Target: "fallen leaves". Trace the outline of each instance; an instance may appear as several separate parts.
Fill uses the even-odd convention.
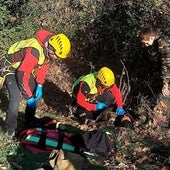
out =
[[[122,161],[124,158],[126,156],[121,153],[119,152],[115,154],[115,160],[118,162],[122,162]]]
[[[166,101],[161,100],[161,101],[157,103],[158,104],[154,107],[153,111],[156,113],[161,113],[168,110],[168,106],[166,102]]]
[[[144,147],[140,146],[133,151],[140,153],[145,152],[143,153],[148,152],[150,151],[150,148],[148,147]]]
[[[160,169],[163,170],[170,170],[170,166],[164,166]]]

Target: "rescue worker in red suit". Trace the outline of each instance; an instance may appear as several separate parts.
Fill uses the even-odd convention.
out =
[[[1,61],[1,65],[3,66],[3,70],[1,74],[5,76],[5,84],[7,87],[9,94],[9,104],[6,119],[6,135],[12,137],[15,133],[17,126],[17,121],[20,99],[21,101],[20,94],[21,93],[27,101],[27,104],[25,112],[25,123],[27,124],[35,118],[34,116],[35,114],[37,101],[38,101],[42,98],[43,92],[42,88],[43,86],[48,69],[50,66],[50,62],[58,58],[65,58],[68,56],[71,47],[70,42],[66,35],[61,33],[56,35],[46,30],[39,30],[37,33],[35,38],[31,38],[26,40],[22,40],[12,45],[9,49],[7,55],[4,56]]]
[[[122,95],[120,90],[116,84],[115,82],[115,78],[114,74],[110,69],[106,67],[102,67],[98,72],[94,72],[84,76],[82,76],[74,82],[73,87],[73,95],[75,99],[75,101],[78,106],[77,112],[76,112],[75,116],[79,118],[80,122],[84,123],[87,119],[95,120],[99,115],[103,109],[107,108],[114,104],[115,101],[117,107],[116,110],[117,115],[123,115],[125,114],[125,110],[123,108]]]

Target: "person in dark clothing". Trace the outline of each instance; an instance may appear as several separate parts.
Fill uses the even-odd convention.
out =
[[[161,76],[159,80],[160,82],[162,79],[162,86],[161,91],[164,97],[165,96],[170,96],[170,91],[169,87],[170,81],[170,37],[159,34],[155,31],[150,28],[143,28],[145,29],[141,30],[140,37],[141,41],[145,46],[150,57],[149,59],[151,62],[150,66],[151,65],[150,70],[156,70],[161,72]],[[155,72],[157,71],[153,71]],[[158,81],[157,83],[159,83]]]
[[[25,112],[25,124],[27,124],[35,118],[34,116],[35,114],[37,102],[42,98],[43,90],[43,84],[45,80],[46,75],[50,66],[51,61],[60,58],[66,58],[70,52],[71,46],[70,42],[68,38],[65,34],[59,33],[61,34],[54,34],[46,30],[39,30],[37,33],[35,38],[31,38],[26,40],[22,40],[13,44],[9,49],[7,54],[1,58],[0,62],[1,64],[1,74],[4,78],[4,82],[7,87],[9,94],[9,104],[6,119],[6,135],[12,137],[15,133],[17,126],[17,121],[20,99],[20,92],[27,101],[27,104]]]
[[[77,111],[75,115],[79,118],[80,122],[85,123],[87,119],[88,120],[95,120],[100,114],[103,110],[111,106],[112,106],[115,102],[117,107],[116,110],[117,115],[124,115],[125,111],[123,107],[122,96],[120,89],[118,87],[115,82],[115,78],[114,73],[110,69],[106,67],[102,67],[98,72],[95,72],[82,76],[75,81],[73,85],[73,97],[75,100],[76,105],[78,106]]]

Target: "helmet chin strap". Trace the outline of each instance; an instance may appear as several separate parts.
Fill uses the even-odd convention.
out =
[[[51,60],[49,56],[49,55],[48,42],[45,43],[46,56],[49,60]]]
[[[51,54],[50,51],[54,52],[48,47],[50,47],[50,43],[49,45],[47,41],[45,44],[45,48],[46,56],[48,60],[53,61],[57,59],[57,56],[55,54]],[[54,56],[54,57],[53,58],[53,56]]]
[[[45,42],[45,46],[47,49],[48,43],[48,42]]]

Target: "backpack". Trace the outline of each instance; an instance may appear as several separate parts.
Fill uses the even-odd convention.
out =
[[[56,120],[48,117],[42,117],[44,118],[37,119],[27,126],[27,128],[22,130],[19,134],[18,137],[19,142],[23,145],[23,147],[29,151],[37,153],[50,153],[52,150],[57,149],[61,149],[70,151],[74,151],[74,147],[70,139],[71,134],[69,134],[66,130],[65,126],[62,124],[58,125],[60,126],[56,128],[57,122]]]
[[[71,140],[74,146],[81,152],[86,156],[86,155],[93,156],[109,156],[110,152],[112,152],[114,148],[114,143],[112,137],[107,134],[106,132],[101,129],[95,129],[97,130],[88,131],[84,131],[78,134],[73,135],[71,138]],[[78,141],[80,142],[77,142]]]

